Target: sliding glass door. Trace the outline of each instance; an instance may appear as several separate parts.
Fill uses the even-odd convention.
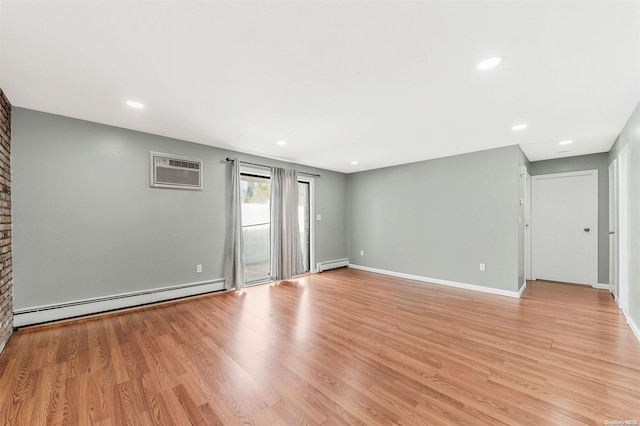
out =
[[[253,283],[269,279],[270,263],[270,179],[266,177],[248,174],[241,174],[242,206],[242,216],[244,247],[244,255],[247,278],[247,283]]]
[[[269,280],[270,264],[270,179],[268,174],[241,172],[242,205],[242,215],[244,246],[244,255],[248,284]],[[298,215],[301,247],[305,272],[309,272],[311,263],[311,182],[306,180],[299,180],[298,185],[299,202],[298,207]]]
[[[305,272],[310,272],[310,246],[311,248],[310,239],[310,182],[298,181],[298,194],[299,198],[298,205],[298,218],[300,233],[301,251],[302,249],[303,263]]]

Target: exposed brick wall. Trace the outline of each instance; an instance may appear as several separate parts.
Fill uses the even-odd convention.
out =
[[[12,226],[11,203],[11,178],[10,163],[11,141],[11,105],[0,88],[0,353],[3,350],[13,331],[13,292],[12,269]]]

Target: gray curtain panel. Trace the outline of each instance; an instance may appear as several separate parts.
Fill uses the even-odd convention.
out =
[[[242,224],[242,196],[240,184],[240,162],[235,158],[232,163],[231,190],[230,217],[230,222],[227,230],[227,234],[225,256],[225,287],[228,291],[233,288],[240,290],[244,287],[246,280],[246,276],[244,258],[244,246]]]
[[[271,193],[270,197],[271,215],[271,278],[278,281],[287,279],[304,272],[298,221],[298,179],[296,170],[286,170],[281,168],[273,167],[271,171]]]

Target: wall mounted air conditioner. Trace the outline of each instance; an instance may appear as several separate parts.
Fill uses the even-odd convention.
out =
[[[177,156],[155,152],[150,152],[150,186],[160,188],[171,188],[180,189],[201,190],[203,186],[202,171],[203,173],[203,161],[201,160]]]

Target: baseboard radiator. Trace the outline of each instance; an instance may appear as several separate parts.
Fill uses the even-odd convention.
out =
[[[338,268],[345,267],[349,265],[349,261],[348,257],[343,259],[339,259],[322,262],[317,263],[317,270],[318,272],[322,272],[328,270]]]
[[[104,312],[124,308],[148,304],[195,295],[224,290],[224,278],[214,280],[191,283],[119,294],[73,301],[14,310],[14,327],[20,327]]]

